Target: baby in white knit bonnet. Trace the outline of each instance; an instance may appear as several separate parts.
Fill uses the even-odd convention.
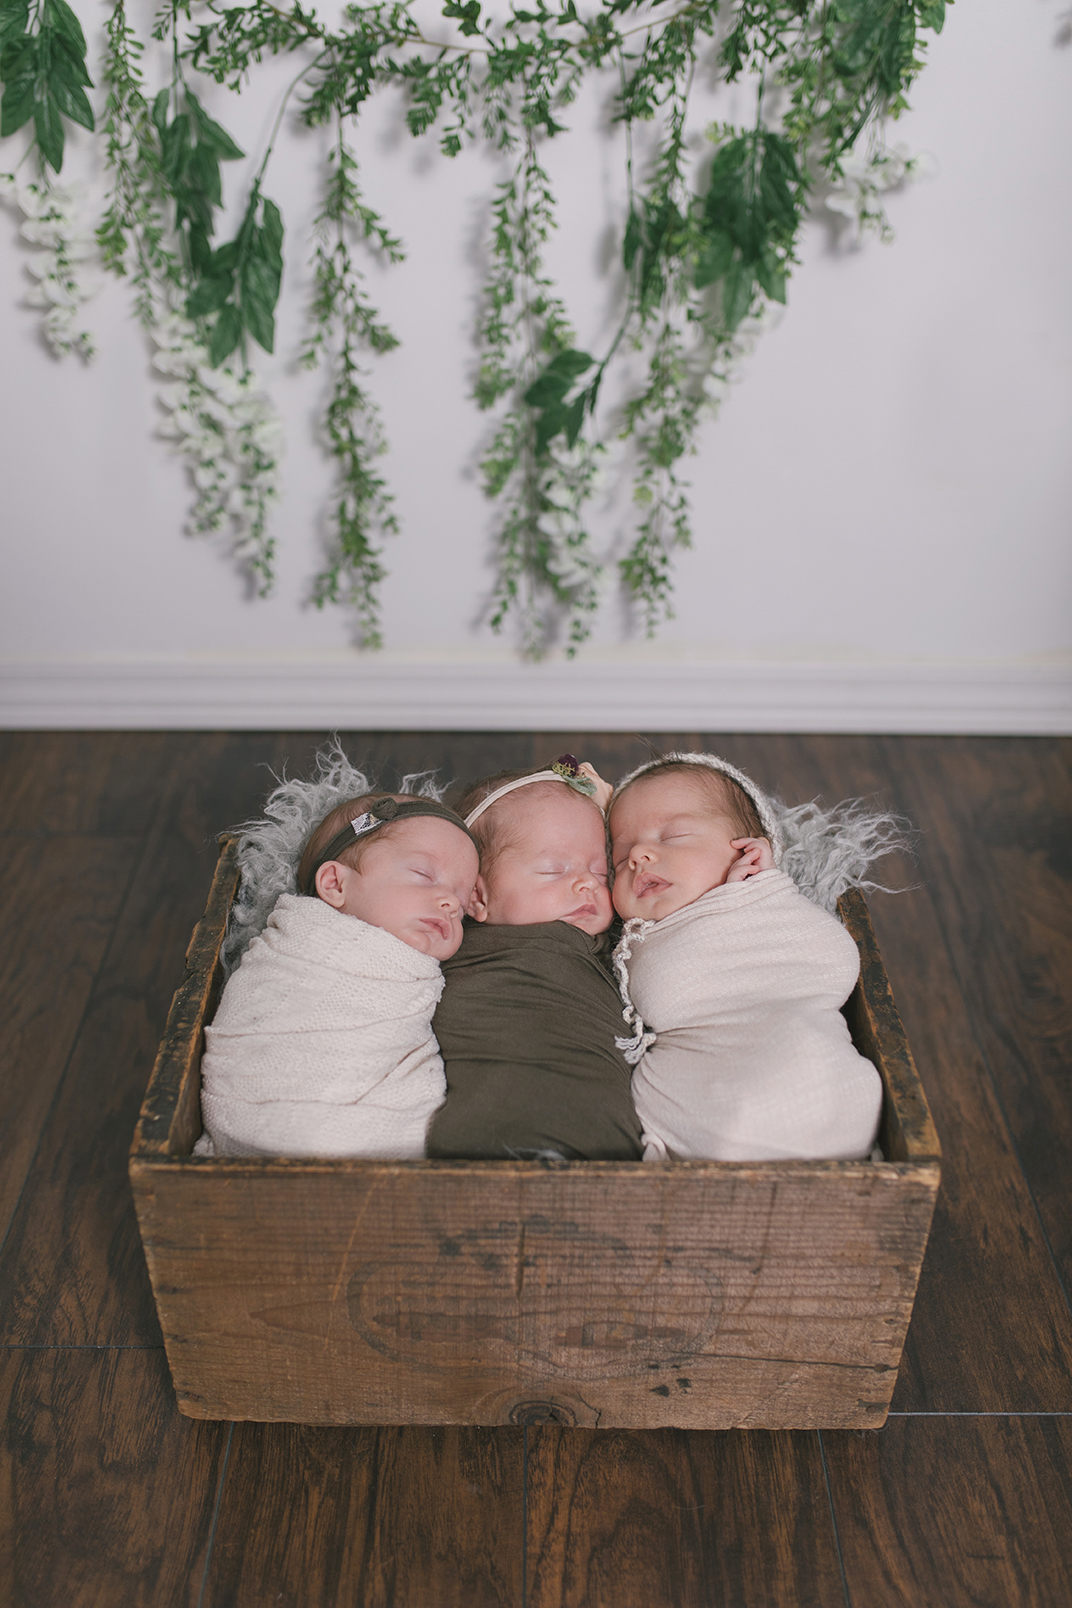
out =
[[[634,1037],[620,1042],[634,1068],[633,1095],[644,1132],[645,1159],[852,1159],[871,1154],[881,1109],[881,1082],[872,1064],[855,1050],[841,1010],[860,971],[857,946],[835,917],[807,899],[779,867],[778,824],[769,800],[740,771],[709,754],[673,754],[639,768],[617,785],[608,811],[615,910],[626,920],[615,960]]]
[[[299,894],[283,893],[227,983],[213,1022],[207,1029],[202,1071],[202,1111],[206,1130],[194,1153],[205,1155],[358,1156],[413,1160],[423,1156],[428,1123],[445,1096],[445,1078],[431,1019],[444,987],[440,962],[454,955],[462,940],[462,918],[476,883],[479,853],[469,830],[454,812],[428,799],[381,793],[352,798],[331,811],[309,836],[298,871]]]

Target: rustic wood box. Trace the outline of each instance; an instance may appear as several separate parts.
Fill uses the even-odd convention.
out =
[[[726,1428],[878,1427],[887,1417],[939,1184],[939,1147],[861,895],[846,895],[840,910],[862,953],[862,976],[846,1012],[856,1044],[880,1069],[886,1091],[879,1163],[472,1163],[196,1158],[202,1037],[220,988],[219,949],[237,882],[234,839],[225,839],[205,913],[194,932],[132,1146],[130,1172],[144,1246],[180,1409],[192,1417],[332,1424],[558,1423],[587,1426]]]

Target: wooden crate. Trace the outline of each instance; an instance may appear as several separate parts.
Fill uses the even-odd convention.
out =
[[[886,1420],[939,1184],[939,1147],[861,895],[846,895],[841,912],[862,953],[862,979],[845,1009],[855,1041],[884,1079],[883,1162],[669,1163],[411,1162],[196,1158],[202,1037],[220,990],[219,949],[237,882],[233,840],[225,839],[205,914],[194,932],[132,1146],[130,1170],[140,1227],[179,1405],[189,1417],[333,1424],[557,1423],[609,1427],[878,1427]]]

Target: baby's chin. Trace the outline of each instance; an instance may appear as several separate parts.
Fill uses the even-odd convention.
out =
[[[604,914],[598,912],[591,914],[576,915],[570,914],[558,918],[566,923],[579,929],[591,936],[598,936],[609,928],[614,918],[614,911]]]

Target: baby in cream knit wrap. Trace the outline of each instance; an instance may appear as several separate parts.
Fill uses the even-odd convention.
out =
[[[634,1066],[633,1095],[644,1133],[645,1159],[851,1159],[869,1156],[877,1133],[882,1094],[878,1073],[853,1045],[841,1009],[860,971],[857,947],[836,917],[812,903],[777,865],[779,832],[769,802],[742,773],[711,755],[670,755],[634,772],[617,785],[609,810],[614,906],[626,922],[615,959],[635,1037],[619,1042]]]
[[[462,939],[462,917],[477,878],[479,853],[463,822],[451,811],[429,799],[380,793],[354,797],[337,806],[313,831],[298,870],[299,893],[283,893],[227,983],[214,1020],[206,1029],[202,1098],[205,1133],[194,1152],[203,1155],[357,1156],[404,1160],[424,1157],[427,1126],[445,1096],[444,1070],[430,1020],[445,986],[440,963],[454,954]]]

